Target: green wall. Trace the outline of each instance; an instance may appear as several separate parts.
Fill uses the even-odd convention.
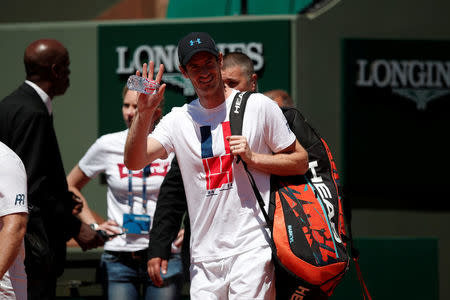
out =
[[[404,39],[450,40],[450,2],[443,0],[423,1],[396,0],[343,0],[332,9],[316,19],[311,20],[301,16],[298,23],[298,105],[322,134],[326,137],[337,159],[337,167],[342,166],[343,134],[341,125],[342,117],[341,104],[342,96],[341,42],[345,38]],[[353,210],[353,232],[356,237],[377,237],[381,236],[400,237],[437,237],[439,247],[439,279],[440,299],[450,299],[450,260],[450,235],[447,231],[450,227],[450,211],[365,210]],[[429,157],[421,157],[418,152],[417,162],[412,162],[410,170],[400,170],[405,173],[414,172],[414,163],[422,164],[428,163]],[[389,157],[386,157],[386,165],[372,167],[383,168],[389,173]],[[377,283],[372,289],[384,288],[381,283]],[[449,201],[444,191],[441,201]],[[413,286],[401,286],[408,289],[417,288]],[[387,147],[380,139],[380,147]],[[424,272],[423,277],[430,276]],[[431,198],[425,201],[436,201]],[[370,164],[366,170],[370,172]],[[448,163],[443,167],[448,169]],[[409,262],[414,265],[415,261]],[[392,265],[393,270],[397,267]],[[364,252],[360,254],[364,257]]]

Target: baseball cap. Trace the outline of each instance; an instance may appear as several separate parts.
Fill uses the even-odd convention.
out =
[[[191,32],[180,40],[178,44],[178,56],[180,64],[184,66],[188,63],[192,56],[199,52],[205,51],[210,53],[217,57],[218,57],[219,53],[214,41],[208,33],[204,32]]]

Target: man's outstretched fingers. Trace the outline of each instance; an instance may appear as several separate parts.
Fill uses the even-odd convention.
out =
[[[166,86],[166,84],[164,84],[160,86],[157,92],[159,98],[160,96],[161,98],[161,102],[162,100]]]
[[[152,61],[149,62],[148,71],[148,76],[147,78],[152,80],[153,79],[154,71],[154,62]]]
[[[147,78],[147,63],[145,63],[143,64],[142,73],[142,77]]]
[[[160,83],[161,82],[164,70],[164,65],[162,64],[160,64],[158,72],[156,78],[155,77],[156,82]]]

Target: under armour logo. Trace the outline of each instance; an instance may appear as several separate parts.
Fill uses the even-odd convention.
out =
[[[200,38],[195,39],[197,40],[190,40],[190,46],[192,46],[196,43],[199,45],[202,43],[200,39]]]
[[[24,205],[25,203],[25,195],[23,194],[17,194],[16,197],[15,201],[15,205]]]

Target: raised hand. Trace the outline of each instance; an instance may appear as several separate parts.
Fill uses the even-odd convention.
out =
[[[162,84],[156,92],[151,94],[138,93],[137,104],[137,111],[129,130],[125,147],[124,156],[124,161],[128,169],[133,170],[142,169],[146,165],[156,159],[166,157],[167,153],[164,147],[157,141],[148,136],[154,126],[154,122],[160,115],[157,110],[163,98],[166,85]],[[151,60],[147,70],[147,64],[143,64],[142,77],[153,81],[154,71],[154,64]],[[154,80],[159,84],[162,78],[164,67],[162,63]],[[140,76],[140,72],[136,71],[136,76]]]
[[[166,84],[162,84],[159,88],[155,93],[151,94],[138,93],[138,109],[139,113],[146,113],[148,112],[152,114],[163,100]],[[148,67],[146,63],[143,64],[142,77],[146,78],[153,81],[154,71],[154,62],[150,61]],[[161,63],[158,72],[154,80],[159,84],[160,84],[164,70],[164,65]],[[140,72],[139,70],[135,72],[137,76],[140,76]]]

